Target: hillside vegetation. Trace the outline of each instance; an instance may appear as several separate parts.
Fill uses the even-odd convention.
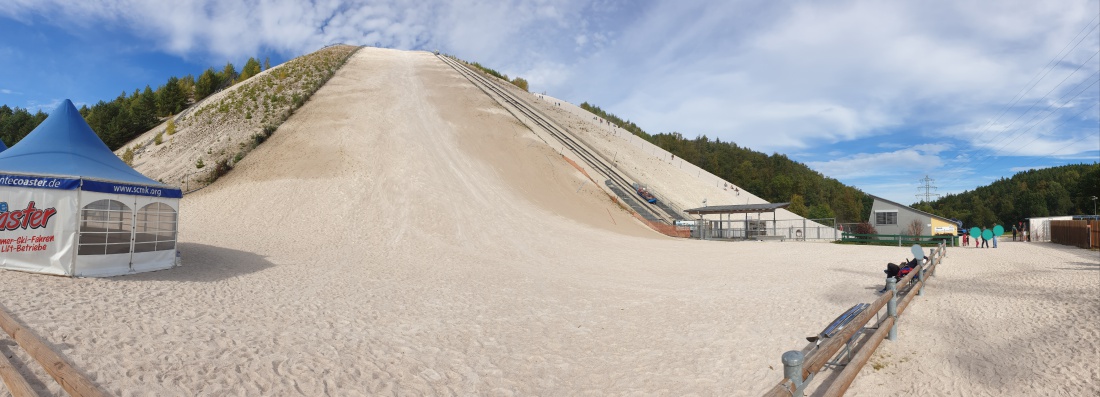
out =
[[[183,111],[193,104],[216,92],[248,79],[262,71],[260,63],[256,58],[249,58],[241,72],[237,72],[232,63],[227,63],[221,71],[216,72],[211,67],[196,81],[191,74],[181,77],[173,76],[155,90],[146,84],[144,89],[135,89],[130,95],[123,91],[115,99],[108,101],[101,100],[92,106],[82,105],[79,110],[89,125],[112,151],[117,149],[128,141],[161,123],[164,118]],[[0,105],[0,139],[10,146],[18,142],[46,118],[46,114],[40,110],[32,115],[28,110]],[[269,62],[265,60],[265,69],[270,67]]]
[[[339,69],[359,47],[337,44],[291,60],[262,72],[244,82],[215,94],[139,137],[116,152],[140,172],[162,182],[181,186],[188,191],[207,185],[228,171],[250,151],[263,142]]]
[[[496,70],[485,66],[477,62],[470,62],[463,60],[451,55],[444,55],[455,60],[469,65],[486,74],[500,79],[512,84],[525,91],[529,91],[529,85],[527,81],[521,77],[518,76],[512,79]]]
[[[692,139],[684,139],[681,134],[673,132],[650,135],[634,123],[607,112],[594,105],[584,102],[581,107],[673,154],[723,179],[731,182],[769,202],[791,202],[789,210],[801,216],[813,219],[835,218],[842,223],[866,222],[873,200],[863,192],[819,173],[802,164],[777,153],[769,155],[716,139],[712,141],[705,136]]]
[[[966,227],[1014,224],[1033,217],[1093,214],[1094,204],[1090,197],[1100,195],[1100,163],[1071,165],[1020,172],[1007,179],[1001,179],[991,184],[958,194],[948,195],[933,202],[918,204],[916,208],[945,217],[961,220]]]

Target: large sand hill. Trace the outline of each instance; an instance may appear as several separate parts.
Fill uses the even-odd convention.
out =
[[[759,395],[781,379],[780,354],[806,345],[804,340],[853,303],[874,301],[885,262],[904,259],[909,249],[792,242],[714,242],[666,238],[645,228],[490,99],[429,53],[363,49],[271,138],[216,184],[182,199],[180,234],[184,266],[169,270],[107,279],[69,279],[5,271],[0,278],[3,304],[111,393],[128,396],[625,395]],[[899,341],[888,342],[852,387],[851,395],[1096,395],[1100,390],[1096,361],[1100,354],[1100,263],[1095,252],[1038,243],[1002,243],[999,249],[952,249],[924,296],[917,299],[902,318]],[[59,395],[60,388],[36,368],[34,386],[45,395]],[[7,340],[0,345],[24,369],[34,364]]]

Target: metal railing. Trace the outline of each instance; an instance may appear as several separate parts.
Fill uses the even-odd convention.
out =
[[[932,250],[927,263],[922,260],[924,250],[918,244],[912,247],[913,254],[920,262],[909,274],[899,280],[892,277],[888,278],[886,292],[877,299],[833,336],[815,341],[801,351],[795,350],[785,352],[781,358],[784,368],[784,379],[767,392],[765,396],[803,397],[811,381],[826,367],[837,368],[841,371],[831,382],[823,393],[817,393],[826,396],[842,396],[868,361],[883,339],[898,340],[898,318],[913,300],[915,296],[922,295],[927,278],[935,275],[935,270],[946,256],[946,246],[942,244]],[[872,327],[866,325],[876,315],[880,319]],[[885,316],[878,316],[879,312],[885,305],[886,309]],[[862,337],[864,341],[857,347],[853,345]],[[870,330],[870,336],[865,335]]]
[[[840,238],[841,232],[827,224],[835,222],[835,218],[819,219],[806,219],[798,218],[773,220],[769,219],[733,220],[693,220],[694,224],[690,227],[692,232],[691,237],[699,239],[713,239],[726,240],[749,239],[806,241],[810,240],[835,241]],[[759,227],[745,227],[753,223]]]
[[[440,60],[457,71],[492,98],[505,105],[505,109],[522,122],[529,121],[549,134],[565,149],[575,153],[584,163],[619,187],[627,195],[619,197],[625,201],[640,201],[634,193],[631,182],[624,177],[604,158],[573,138],[573,134],[555,123],[521,98],[512,94],[489,79],[472,70],[455,60],[443,55],[436,55]],[[644,212],[651,212],[661,221],[668,219],[676,219],[682,215],[665,213],[664,209],[656,206],[642,206]]]

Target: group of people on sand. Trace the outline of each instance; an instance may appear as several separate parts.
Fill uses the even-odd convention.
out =
[[[970,240],[974,239],[975,248],[990,248],[990,242],[992,242],[992,248],[997,248],[997,235],[993,233],[987,228],[983,227],[981,232],[976,236],[971,237],[969,232],[964,232],[961,237],[962,241],[961,247],[965,247],[969,246]],[[1015,227],[1013,231],[1015,241]],[[987,234],[991,236],[991,238],[986,238]]]
[[[1029,232],[1025,227],[1024,229],[1021,221],[1021,228],[1023,229],[1018,230],[1016,225],[1013,225],[1012,230],[1013,241],[1030,241],[1030,237]]]

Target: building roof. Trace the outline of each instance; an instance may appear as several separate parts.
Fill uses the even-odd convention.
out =
[[[66,99],[38,126],[18,143],[0,153],[0,173],[10,173],[26,175],[40,175],[74,177],[161,187],[170,187],[143,175],[129,166],[111,151],[95,133],[86,122],[70,100]]]
[[[935,218],[945,222],[957,225],[956,221],[951,219],[929,213],[919,210],[913,208],[899,203],[876,196],[872,195],[867,195],[876,200],[885,202],[899,207],[903,207],[913,212]]]
[[[685,213],[697,215],[716,214],[749,213],[754,213],[773,212],[777,209],[789,207],[790,203],[765,203],[764,204],[726,205],[702,207],[684,210]]]

